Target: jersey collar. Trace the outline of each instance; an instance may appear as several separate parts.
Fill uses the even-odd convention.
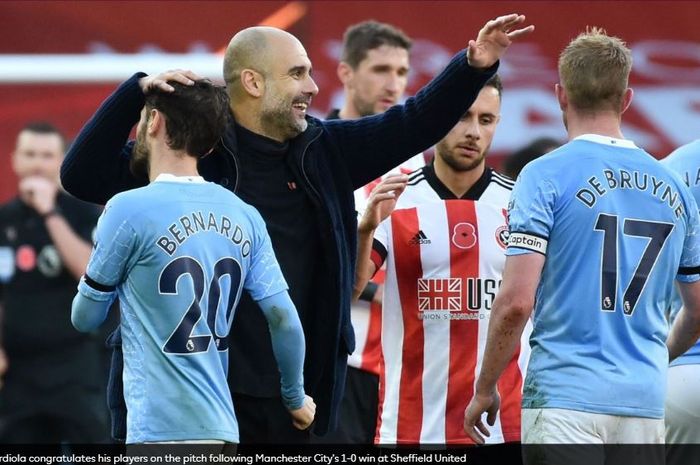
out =
[[[434,169],[434,162],[429,164],[428,164],[423,168],[425,179],[442,200],[458,199],[455,195],[449,188],[447,188],[437,176]],[[482,195],[490,183],[492,175],[492,170],[490,167],[486,166],[483,173],[480,177],[462,197],[458,198],[464,200],[478,200]]]
[[[152,182],[166,182],[189,183],[205,183],[206,181],[200,176],[177,176],[167,173],[163,173],[158,175],[156,179]]]
[[[575,140],[582,140],[590,142],[612,146],[619,147],[634,149],[638,148],[633,141],[624,139],[620,139],[596,134],[584,134],[572,139]]]

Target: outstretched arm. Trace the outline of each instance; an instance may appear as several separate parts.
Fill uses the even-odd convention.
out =
[[[315,411],[315,405],[312,398],[305,395],[303,385],[303,369],[305,350],[305,342],[303,330],[295,307],[287,291],[283,291],[258,301],[258,304],[266,317],[271,336],[274,355],[278,363],[281,376],[281,392],[283,401],[292,416],[294,426],[300,429],[307,429],[314,419]]]
[[[476,39],[469,42],[468,52],[460,51],[450,62],[444,70],[414,96],[406,100],[405,105],[397,105],[380,114],[354,120],[340,120],[326,121],[324,125],[335,140],[354,187],[358,188],[379,177],[415,154],[424,151],[444,137],[474,102],[485,82],[495,74],[500,59],[512,41],[524,37],[534,30],[533,26],[514,30],[526,20],[523,15],[511,14],[488,22],[480,31]]]

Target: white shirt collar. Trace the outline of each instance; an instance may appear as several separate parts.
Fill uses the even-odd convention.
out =
[[[167,173],[163,173],[158,175],[156,179],[152,182],[166,182],[189,183],[205,183],[205,180],[200,176],[177,176]]]
[[[630,140],[616,138],[594,134],[584,134],[575,138],[574,140],[583,140],[587,141],[611,146],[635,149],[639,148]]]

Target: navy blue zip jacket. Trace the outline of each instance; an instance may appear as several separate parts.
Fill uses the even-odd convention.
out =
[[[354,349],[355,342],[350,317],[350,306],[356,257],[356,215],[353,196],[354,190],[379,177],[414,154],[425,150],[444,137],[475,100],[482,86],[496,71],[498,63],[485,71],[469,67],[464,50],[453,58],[445,69],[413,97],[381,114],[354,120],[323,121],[307,115],[308,128],[290,141],[290,154],[324,221],[319,222],[320,236],[324,242],[318,252],[332,251],[323,271],[336,285],[318,289],[328,306],[328,347],[320,353],[306,352],[305,378],[320,380],[309,392],[318,405],[315,432],[320,435],[335,427],[338,409],[343,392],[347,357]],[[137,80],[145,75],[138,73],[123,83],[101,106],[83,128],[68,152],[61,168],[61,181],[67,191],[85,201],[104,204],[115,194],[147,184],[148,180],[135,178],[128,169],[133,142],[126,143],[130,132],[139,119],[145,100]],[[199,162],[199,173],[207,180],[215,182],[236,192],[240,163],[237,158],[236,123],[231,115],[228,131],[212,153]],[[118,413],[112,418],[120,424],[123,414]]]

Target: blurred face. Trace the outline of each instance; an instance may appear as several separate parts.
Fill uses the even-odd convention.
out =
[[[30,176],[39,176],[57,182],[59,177],[60,168],[64,155],[64,151],[62,138],[57,134],[46,134],[27,131],[22,131],[17,138],[17,143],[15,151],[13,155],[13,168],[18,178],[23,179]]]
[[[311,63],[302,45],[296,40],[291,37],[277,38],[276,43],[271,46],[269,67],[268,72],[264,73],[265,83],[265,91],[262,98],[261,123],[266,135],[282,141],[295,137],[307,128],[306,115],[312,99],[318,92],[318,88],[311,76]]]
[[[137,134],[135,143],[130,161],[130,169],[133,174],[138,177],[148,177],[150,153],[147,141],[147,135],[146,131],[147,127],[147,112],[145,106],[141,113],[141,117],[137,126]]]
[[[448,166],[455,171],[469,171],[483,165],[485,157],[491,145],[500,113],[500,98],[496,89],[491,86],[482,88],[476,100],[467,112],[442,140],[436,146],[436,155]]]
[[[409,52],[405,49],[387,45],[383,45],[377,48],[368,51],[365,59],[360,62],[356,69],[350,71],[349,78],[345,83],[346,89],[346,96],[359,116],[366,116],[381,113],[397,103],[402,97],[407,85],[409,66]]]

